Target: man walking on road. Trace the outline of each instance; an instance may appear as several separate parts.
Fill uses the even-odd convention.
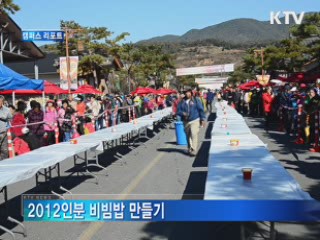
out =
[[[208,89],[207,96],[207,107],[208,113],[212,113],[212,103],[215,96],[216,95],[212,92],[210,91],[212,90]]]
[[[204,127],[204,122],[206,118],[203,106],[201,102],[198,98],[194,97],[191,89],[186,92],[186,99],[180,104],[179,105],[177,114],[183,119],[185,128],[186,136],[187,134],[188,150],[190,156],[194,156],[197,154],[198,142],[198,136],[200,128],[200,123],[202,127],[203,125]]]

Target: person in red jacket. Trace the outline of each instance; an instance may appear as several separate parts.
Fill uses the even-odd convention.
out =
[[[26,107],[27,107],[25,102],[23,101],[18,101],[17,105],[17,109],[16,113],[13,117],[11,124],[12,128],[11,129],[12,134],[13,132],[14,137],[19,137],[25,134],[23,131],[23,130],[26,126],[25,111]],[[15,127],[16,126],[18,127]]]
[[[269,129],[269,127],[271,117],[272,107],[274,99],[274,95],[271,87],[268,87],[266,91],[263,95],[263,103],[265,115],[266,120],[265,121],[265,126],[267,133]]]

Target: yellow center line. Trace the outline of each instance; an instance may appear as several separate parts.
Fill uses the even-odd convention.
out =
[[[164,154],[164,152],[161,152],[137,175],[134,179],[120,194],[118,198],[115,199],[120,200],[125,200],[137,187],[141,182],[143,179],[159,161],[160,161]],[[79,240],[91,240],[96,233],[102,228],[105,223],[103,222],[93,222],[83,231],[79,238]],[[172,141],[176,138],[173,138],[173,139],[169,141]]]

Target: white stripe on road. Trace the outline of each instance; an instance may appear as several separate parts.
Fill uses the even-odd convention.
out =
[[[161,159],[164,155],[166,153],[162,152],[161,152],[142,170],[126,188],[122,191],[117,199],[119,200],[123,200],[127,199],[128,195],[130,195],[137,187],[145,177],[151,170]],[[82,233],[79,238],[79,240],[91,240],[98,231],[102,228],[105,223],[103,222],[94,222],[89,225]],[[173,139],[169,141],[175,141],[175,138],[173,138]]]

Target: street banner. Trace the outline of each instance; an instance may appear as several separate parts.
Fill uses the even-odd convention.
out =
[[[184,68],[176,69],[176,76],[192,75],[203,74],[221,73],[225,72],[225,73],[234,71],[234,64],[226,64],[222,65],[217,65],[198,67],[188,68]]]
[[[70,88],[73,89],[77,89],[78,87],[77,81],[78,71],[78,67],[79,57],[77,56],[71,56],[70,58],[69,56],[70,66],[69,73],[71,84]],[[67,66],[67,61],[66,57],[60,57],[60,87],[65,90],[68,90],[68,85]]]
[[[48,30],[46,31],[22,31],[22,41],[26,42],[39,41],[50,41],[63,42],[65,37],[65,32],[63,31],[52,31]]]
[[[195,78],[195,82],[199,84],[211,84],[224,83],[228,81],[228,77],[205,77],[201,78]]]
[[[218,89],[218,90],[222,88],[223,87],[223,83],[214,83],[212,84],[202,84],[200,85],[199,83],[199,88],[210,89],[210,90],[214,90]]]
[[[196,78],[195,81],[201,89],[202,88],[209,89],[213,90],[222,88],[224,83],[227,83],[228,79],[228,77],[211,76],[212,77],[208,77]]]

